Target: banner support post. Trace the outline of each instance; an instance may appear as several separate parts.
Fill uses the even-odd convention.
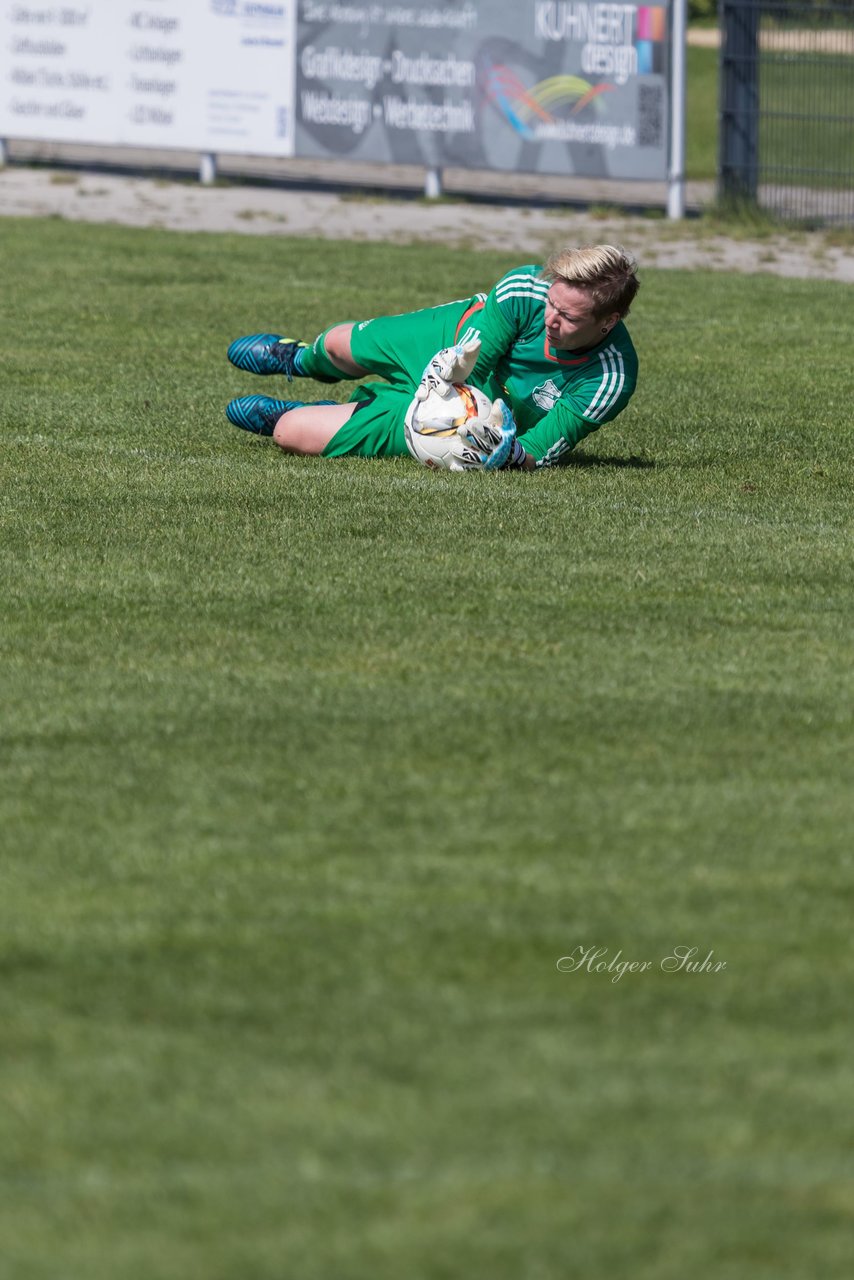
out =
[[[670,220],[682,220],[685,215],[685,128],[687,0],[673,0],[671,26],[671,61],[670,136],[667,202],[667,215]]]
[[[212,153],[202,153],[200,157],[199,168],[199,182],[203,185],[212,185],[216,179],[216,156]]]
[[[434,168],[428,168],[425,173],[424,188],[424,196],[428,199],[437,199],[441,197],[442,193],[442,172],[440,168],[436,167]]]

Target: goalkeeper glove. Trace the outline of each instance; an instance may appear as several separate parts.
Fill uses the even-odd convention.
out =
[[[519,461],[524,458],[524,449],[516,437],[516,425],[509,409],[501,399],[496,399],[487,419],[476,418],[470,419],[458,428],[458,435],[477,452],[483,469],[496,470],[508,465],[519,465]]]
[[[445,399],[450,393],[452,384],[465,382],[474,368],[480,351],[481,344],[479,338],[469,342],[453,346],[439,351],[426,366],[416,393],[416,399],[425,401],[432,390],[436,390]]]
[[[463,440],[453,441],[449,449],[447,467],[449,471],[459,472],[469,470],[483,470],[484,466],[481,453],[471,445]]]

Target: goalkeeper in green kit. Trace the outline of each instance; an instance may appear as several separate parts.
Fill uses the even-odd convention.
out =
[[[556,465],[580,440],[620,414],[635,390],[638,361],[624,321],[639,287],[634,260],[620,248],[601,245],[564,249],[552,255],[544,266],[526,265],[507,272],[489,293],[406,314],[334,325],[309,345],[268,332],[236,339],[227,350],[230,362],[246,372],[330,382],[380,377],[383,382],[361,382],[345,405],[325,400],[311,404],[252,394],[232,401],[225,412],[232,423],[255,434],[269,436],[288,454],[377,457],[407,455],[407,428],[428,396],[450,396],[454,384],[466,383],[486,393],[492,410],[468,421],[450,447],[449,469],[536,469]]]

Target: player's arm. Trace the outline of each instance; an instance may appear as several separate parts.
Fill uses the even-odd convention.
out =
[[[477,323],[480,341],[480,351],[471,376],[475,385],[482,385],[493,371],[501,358],[512,346],[519,330],[513,322],[513,317],[504,314],[496,298],[495,289],[488,295],[483,310],[477,315]]]
[[[636,386],[636,363],[627,367],[618,353],[615,364],[606,369],[601,379],[590,380],[569,396],[562,397],[536,425],[524,434],[521,443],[534,460],[537,468],[556,465],[582,440],[619,415],[630,400]]]
[[[587,420],[571,410],[570,406],[559,403],[520,439],[519,444],[523,447],[530,462],[526,465],[526,469],[555,465],[583,439],[600,427],[600,423]]]
[[[517,438],[516,425],[508,408],[501,399],[495,401],[489,418],[482,421],[472,419],[458,430],[466,448],[461,448],[461,461],[465,459],[464,466],[482,467],[489,470],[521,470],[530,471],[555,464],[573,449],[578,442],[597,429],[602,424],[585,418],[567,403],[559,403],[521,438]]]
[[[537,462],[534,456],[525,450],[523,443],[517,439],[516,447],[509,458],[500,469],[507,470],[534,471],[537,466]]]
[[[541,318],[545,283],[539,279],[539,270],[535,265],[512,270],[499,280],[487,296],[483,308],[471,321],[477,327],[482,347],[471,377],[475,385],[482,385],[520,336]]]
[[[511,411],[502,400],[497,398],[488,417],[481,419],[471,419],[459,428],[458,464],[451,469],[521,470],[528,471],[554,464],[582,438],[597,428],[598,424],[586,421],[577,415],[568,412],[568,406],[557,406],[519,440]]]

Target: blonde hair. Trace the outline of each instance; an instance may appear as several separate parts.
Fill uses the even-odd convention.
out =
[[[590,245],[559,250],[551,255],[542,270],[541,277],[552,282],[561,281],[589,292],[594,304],[596,319],[616,311],[622,319],[627,314],[640,286],[637,276],[637,264],[634,258],[619,246],[603,245]]]

